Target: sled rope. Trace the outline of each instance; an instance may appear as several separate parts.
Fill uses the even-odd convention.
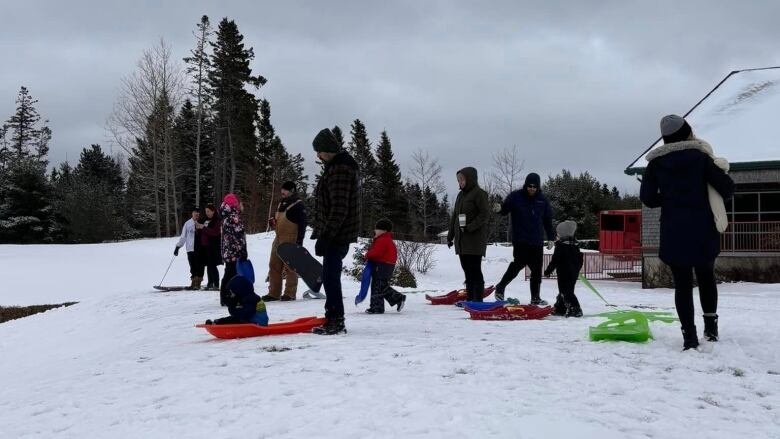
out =
[[[585,277],[581,272],[579,277],[580,281],[594,293],[608,306],[614,307],[615,305],[610,304],[595,288]]]

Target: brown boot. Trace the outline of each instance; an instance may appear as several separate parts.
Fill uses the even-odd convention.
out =
[[[194,277],[193,276],[192,281],[190,288],[193,290],[198,290],[201,288],[202,278],[198,277]]]

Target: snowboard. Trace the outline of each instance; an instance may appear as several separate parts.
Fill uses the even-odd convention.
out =
[[[322,265],[303,247],[295,243],[281,243],[277,249],[277,254],[282,261],[302,279],[312,292],[319,292],[322,285]]]
[[[195,291],[189,286],[162,286],[156,285],[158,286],[153,286],[154,289],[158,291],[165,292],[186,291]]]
[[[452,305],[464,300],[467,298],[467,293],[465,289],[461,289],[459,290],[455,290],[443,295],[437,296],[433,296],[426,294],[426,299],[430,301],[432,305]],[[494,292],[495,288],[494,286],[486,287],[483,293],[483,298],[488,296]]]
[[[367,297],[371,282],[371,277],[373,270],[373,265],[371,261],[367,261],[364,267],[363,274],[362,272],[361,287],[359,293],[355,298],[355,304],[356,306],[363,301]]]
[[[542,319],[550,315],[555,309],[551,306],[541,307],[534,305],[504,305],[491,308],[493,309],[481,310],[473,309],[466,306],[463,309],[469,312],[471,320],[535,320]]]
[[[325,319],[312,316],[301,318],[288,322],[274,323],[267,326],[260,326],[252,323],[240,324],[214,325],[199,324],[194,327],[198,328],[203,328],[216,338],[223,339],[231,339],[275,335],[293,334],[310,332],[315,327],[321,326],[325,323]]]

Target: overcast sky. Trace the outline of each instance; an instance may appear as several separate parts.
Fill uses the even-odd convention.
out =
[[[492,168],[491,154],[517,144],[528,170],[546,176],[565,167],[575,172],[588,171],[600,180],[633,192],[639,185],[622,170],[658,137],[658,119],[668,112],[684,113],[731,70],[780,64],[780,1],[630,1],[546,2],[362,1],[207,2],[203,1],[3,1],[0,10],[0,120],[10,117],[20,85],[27,86],[53,131],[50,161],[77,160],[80,149],[93,143],[110,144],[105,125],[122,77],[131,73],[142,51],[164,37],[179,58],[186,56],[194,43],[192,32],[203,13],[216,25],[223,16],[234,20],[256,54],[252,69],[270,80],[257,94],[271,101],[273,123],[289,150],[305,154],[310,172],[314,170],[311,140],[319,129],[339,124],[346,133],[355,117],[365,122],[372,142],[387,128],[402,170],[406,174],[411,152],[422,147],[441,160],[447,185],[454,191],[456,169],[474,165],[483,174]]]

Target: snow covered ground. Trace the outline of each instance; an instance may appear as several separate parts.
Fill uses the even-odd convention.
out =
[[[603,321],[597,317],[520,322],[472,322],[456,307],[427,305],[422,293],[410,294],[404,312],[370,316],[351,304],[358,284],[344,280],[348,335],[322,338],[311,334],[219,341],[192,325],[224,314],[215,292],[153,293],[171,257],[174,238],[88,246],[0,246],[0,305],[56,303],[75,300],[81,303],[0,325],[0,437],[86,437],[291,438],[314,437],[363,438],[381,437],[634,438],[780,438],[780,285],[730,284],[720,286],[721,343],[704,343],[701,352],[680,352],[682,341],[677,324],[652,323],[655,340],[645,344],[588,342],[587,327]],[[669,290],[643,291],[634,283],[593,282],[608,299],[620,305],[649,305],[672,311],[673,301]],[[437,251],[438,266],[419,280],[421,290],[452,290],[463,280],[456,257],[442,245]],[[272,322],[322,313],[323,300],[268,304]],[[250,255],[262,282],[272,237],[258,234],[249,238]],[[510,248],[490,247],[484,269],[489,282],[499,278],[511,256]],[[580,285],[577,291],[587,315],[610,309]],[[165,283],[180,284],[187,282],[186,256],[177,257]],[[527,299],[528,283],[519,279],[508,289],[508,295]],[[543,283],[543,298],[553,300],[556,290],[554,280]]]

